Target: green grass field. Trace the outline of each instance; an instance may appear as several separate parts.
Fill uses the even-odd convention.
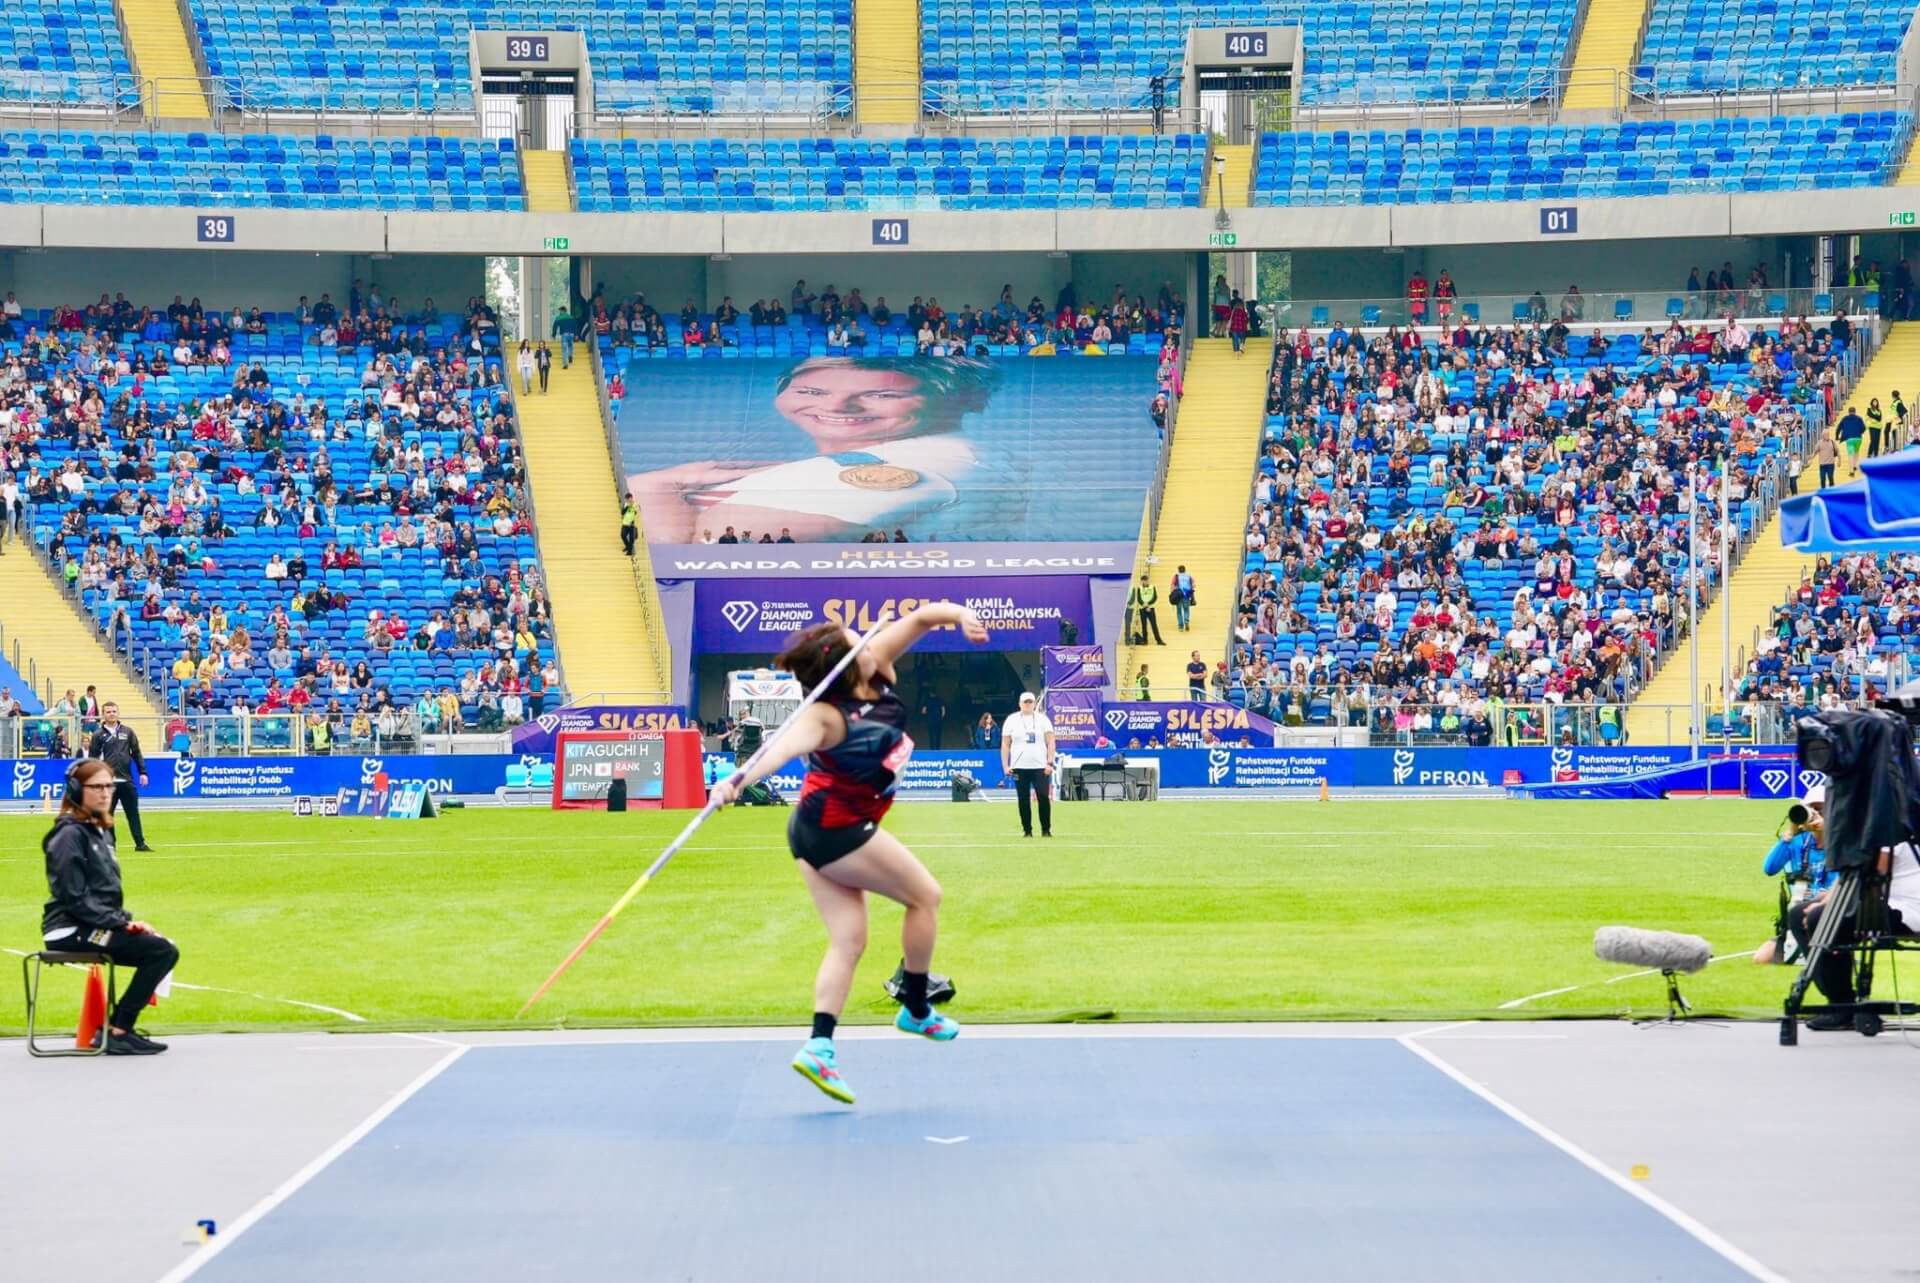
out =
[[[1602,984],[1622,972],[1591,957],[1592,930],[1610,922],[1704,934],[1720,954],[1751,950],[1769,934],[1775,887],[1758,872],[1781,807],[1747,802],[1656,803],[1338,802],[1329,803],[1169,802],[1154,806],[1060,807],[1054,840],[1020,840],[1011,805],[901,805],[888,825],[922,856],[947,888],[936,969],[955,976],[962,1019],[1031,1022],[1110,1012],[1116,1019],[1459,1018],[1494,1014],[1504,1001],[1563,986],[1583,987],[1502,1014],[1614,1015],[1664,1010],[1659,976]],[[149,813],[154,856],[122,851],[129,905],[182,945],[178,980],[222,991],[177,991],[149,1021],[156,1030],[348,1027],[341,1018],[273,999],[319,1004],[363,1015],[370,1027],[416,1029],[502,1025],[685,820],[683,815],[460,810],[426,823],[291,818],[283,814]],[[784,810],[740,810],[715,818],[529,1017],[541,1024],[803,1023],[824,936],[783,845]],[[33,949],[45,887],[38,844],[45,816],[0,818],[0,947]],[[1792,973],[1734,958],[1686,982],[1698,1010],[1775,1015]],[[879,904],[848,1020],[890,1017],[879,985],[897,962],[898,910]],[[15,1000],[0,1004],[0,1033],[19,1033],[24,1014]],[[71,972],[49,986],[63,1003],[78,991]]]

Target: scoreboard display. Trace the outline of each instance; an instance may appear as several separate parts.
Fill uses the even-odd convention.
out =
[[[700,765],[699,732],[689,730],[615,732],[563,732],[556,738],[553,803],[556,808],[604,808],[614,779],[625,780],[628,804],[643,807],[698,807],[704,803],[704,782]]]
[[[660,801],[664,792],[665,743],[658,737],[623,737],[611,739],[590,739],[567,737],[570,742],[561,745],[556,780],[561,803],[605,803],[611,782],[617,778],[625,780],[629,801]]]

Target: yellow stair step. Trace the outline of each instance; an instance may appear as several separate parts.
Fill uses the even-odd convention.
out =
[[[536,149],[521,152],[525,192],[526,209],[531,212],[572,212],[575,207],[568,172],[568,157],[565,151]]]
[[[203,89],[203,81],[178,6],[171,0],[117,0],[127,40],[129,61],[142,82],[143,114],[150,119],[209,119],[211,114]]]
[[[1263,345],[1249,344],[1244,354],[1233,354],[1229,340],[1197,340],[1187,366],[1157,534],[1150,549],[1143,537],[1135,580],[1144,570],[1161,596],[1156,615],[1164,645],[1132,645],[1124,636],[1118,649],[1116,684],[1123,698],[1131,698],[1137,671],[1144,662],[1157,698],[1178,698],[1185,688],[1185,667],[1191,651],[1198,650],[1210,668],[1225,654],[1244,554],[1245,515],[1264,414],[1271,352]],[[1176,629],[1176,610],[1167,600],[1169,583],[1180,564],[1194,577],[1196,601],[1186,633]]]
[[[920,14],[918,0],[854,0],[854,64],[857,120],[862,124],[914,124],[919,120],[921,95],[920,40]]]
[[[14,543],[0,560],[0,602],[4,602],[4,646],[10,663],[17,643],[20,649],[20,671],[24,680],[31,668],[39,680],[39,695],[51,681],[55,700],[69,689],[81,695],[88,685],[95,685],[103,702],[117,702],[151,752],[161,748],[157,694],[143,682],[137,682],[120,668],[97,631],[77,616],[64,591],[23,547]]]
[[[1623,105],[1624,85],[1620,77],[1633,66],[1648,0],[1592,0],[1575,45],[1563,106],[1572,109],[1620,109]]]
[[[553,365],[547,393],[522,394],[516,373],[512,387],[527,464],[543,570],[553,608],[556,640],[569,695],[577,699],[596,693],[626,697],[629,702],[666,702],[670,690],[671,666],[644,537],[638,554],[639,577],[620,549],[618,493],[594,380],[595,366],[583,347],[570,368]]]

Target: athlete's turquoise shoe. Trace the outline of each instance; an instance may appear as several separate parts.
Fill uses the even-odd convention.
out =
[[[833,1042],[825,1038],[810,1038],[796,1054],[792,1062],[792,1067],[830,1097],[847,1104],[855,1103],[855,1095],[838,1070]]]
[[[916,1020],[903,1005],[896,1018],[895,1025],[898,1030],[937,1041],[948,1041],[956,1037],[960,1031],[959,1022],[935,1008],[930,1008],[928,1017],[924,1020]]]

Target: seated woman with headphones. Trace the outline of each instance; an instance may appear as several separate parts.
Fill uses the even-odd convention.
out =
[[[118,965],[134,968],[134,975],[109,1017],[105,1050],[108,1055],[150,1055],[165,1051],[167,1046],[139,1035],[134,1025],[157,987],[180,957],[176,946],[123,909],[120,871],[115,854],[112,809],[115,785],[114,771],[101,759],[87,759],[76,763],[68,773],[59,816],[43,842],[50,897],[43,913],[43,934],[48,950],[104,953]]]

